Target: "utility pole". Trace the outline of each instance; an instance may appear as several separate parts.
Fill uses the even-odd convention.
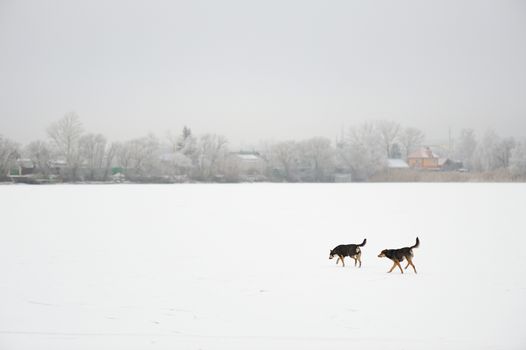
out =
[[[451,131],[451,127],[448,127],[448,136],[449,140],[448,151],[448,158],[451,158],[452,150],[452,140]]]

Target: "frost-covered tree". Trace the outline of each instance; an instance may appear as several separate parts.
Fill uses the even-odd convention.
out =
[[[131,144],[130,146],[131,141],[127,141],[125,142],[117,142],[116,145],[116,152],[115,157],[117,162],[116,162],[118,166],[123,168],[124,172],[125,171],[129,170],[132,166],[132,159]]]
[[[476,136],[474,130],[470,129],[463,129],[460,133],[458,141],[455,147],[455,157],[459,160],[463,162],[464,166],[469,169],[473,169],[473,158],[475,151],[477,147],[477,141]]]
[[[508,137],[500,140],[500,142],[498,143],[495,151],[498,168],[505,168],[509,167],[510,163],[511,153],[513,149],[514,149],[516,145],[516,140],[512,137]]]
[[[94,180],[96,172],[101,172],[104,168],[105,163],[104,163],[106,152],[106,147],[107,141],[105,137],[100,134],[96,134],[90,133],[84,135],[80,137],[79,142],[79,152],[83,165],[87,168],[88,172],[88,180]]]
[[[299,181],[298,180],[299,152],[298,145],[295,141],[285,141],[274,144],[270,146],[268,154],[270,165],[274,172],[279,174],[274,174],[289,182]]]
[[[104,170],[102,178],[103,181],[109,180],[108,179],[111,173],[113,163],[118,153],[120,144],[116,142],[112,142],[107,148],[105,153],[104,160]]]
[[[26,146],[24,152],[27,156],[33,163],[37,169],[37,171],[45,175],[49,175],[50,171],[49,167],[49,163],[51,159],[52,153],[50,145],[44,141],[38,140],[32,142]]]
[[[402,157],[402,152],[398,143],[394,143],[391,147],[391,151],[390,158],[397,159],[401,159]]]
[[[396,140],[399,134],[401,127],[399,123],[391,121],[383,120],[375,123],[375,128],[379,134],[385,150],[386,154],[386,158],[392,158],[392,147]]]
[[[214,134],[205,134],[200,137],[197,146],[196,153],[197,151],[196,177],[200,180],[211,181],[215,176],[220,174],[222,165],[224,165],[228,151],[226,138],[222,136]]]
[[[176,150],[184,153],[184,151],[188,151],[189,142],[193,140],[192,132],[191,129],[184,125],[181,136],[179,137],[177,141]]]
[[[77,180],[77,171],[81,162],[79,150],[79,141],[83,133],[83,126],[77,114],[71,111],[58,121],[51,124],[47,130],[48,135],[54,148],[56,155],[60,158],[65,161],[68,169],[67,173],[62,174],[69,180]]]
[[[515,146],[512,150],[510,155],[509,166],[510,171],[515,175],[526,176],[526,139],[521,142],[515,145]]]
[[[492,130],[488,130],[483,136],[476,148],[473,154],[472,163],[474,169],[480,171],[489,171],[495,169],[496,160],[495,157],[495,150],[499,141],[498,135]]]
[[[190,176],[194,167],[194,163],[193,159],[181,152],[177,152],[173,154],[172,163],[172,169],[174,174],[179,175],[185,175]]]
[[[192,169],[197,165],[197,140],[193,135],[191,129],[185,126],[180,135],[176,136],[169,133],[167,137],[169,146],[170,157],[169,164],[170,170],[173,174],[180,175],[189,175],[192,173]]]
[[[331,141],[326,138],[312,138],[307,140],[302,141],[298,144],[299,152],[299,160],[302,167],[307,172],[307,180],[317,182],[329,181],[334,176],[334,151],[331,146]]]
[[[406,160],[410,153],[416,150],[421,147],[425,137],[424,133],[420,130],[416,128],[409,127],[404,129],[403,129],[398,137],[399,143],[401,144],[404,154]]]
[[[351,170],[354,179],[362,180],[366,180],[372,175],[385,167],[387,156],[381,134],[374,124],[370,123],[366,123],[351,128],[344,143],[339,146],[338,153],[341,163]]]
[[[488,130],[484,135],[477,147],[474,153],[472,162],[474,169],[481,171],[492,171],[497,169],[506,168],[509,166],[509,160],[511,155],[511,151],[515,144],[515,140],[512,138],[501,139],[494,130]]]
[[[0,179],[5,178],[9,175],[9,171],[16,165],[16,160],[19,156],[20,153],[18,144],[11,140],[0,135]]]
[[[179,152],[188,155],[195,152],[196,148],[196,144],[197,140],[193,135],[191,129],[186,126],[184,126],[182,131],[180,135],[174,135],[168,131],[167,137],[168,143],[170,147],[171,152],[176,153],[174,152]]]
[[[118,163],[128,174],[131,172],[135,175],[141,176],[150,175],[158,172],[159,166],[159,158],[160,144],[158,139],[153,134],[149,134],[148,136],[127,141],[118,146],[117,155]]]
[[[77,114],[73,112],[69,112],[64,117],[50,125],[47,132],[58,154],[63,157],[69,167],[73,167],[78,165],[79,157],[78,158],[79,145],[78,143],[83,133],[83,126]]]

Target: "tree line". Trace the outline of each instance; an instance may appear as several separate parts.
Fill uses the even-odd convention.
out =
[[[375,121],[353,126],[346,130],[338,140],[332,141],[321,136],[299,141],[295,140],[262,143],[249,151],[233,152],[224,136],[213,134],[194,135],[191,129],[185,126],[182,131],[175,134],[169,133],[161,139],[152,134],[122,142],[111,142],[102,134],[87,132],[77,114],[70,112],[47,128],[47,139],[34,141],[24,146],[0,135],[0,179],[6,180],[21,163],[29,161],[35,169],[31,176],[45,179],[56,178],[66,182],[85,181],[113,181],[121,179],[137,182],[185,182],[190,181],[211,182],[268,181],[297,182],[333,182],[340,176],[350,175],[354,181],[366,181],[376,173],[385,171],[388,158],[406,159],[410,154],[424,145],[425,135],[421,130],[411,127],[404,127],[395,121]],[[518,141],[510,137],[501,137],[490,129],[480,139],[472,129],[465,129],[446,147],[438,148],[437,152],[442,156],[461,162],[466,170],[474,172],[491,172],[499,169],[518,176],[526,176],[526,140]],[[248,160],[238,155],[253,155]],[[255,163],[246,167],[244,162]]]

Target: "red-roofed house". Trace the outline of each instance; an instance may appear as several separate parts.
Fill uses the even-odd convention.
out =
[[[428,147],[423,147],[409,155],[407,161],[410,167],[420,169],[424,169],[433,170],[440,169],[439,156],[432,152],[432,150]]]

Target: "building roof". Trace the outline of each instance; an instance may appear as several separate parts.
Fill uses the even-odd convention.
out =
[[[462,166],[462,162],[460,161],[449,158],[440,158],[438,162],[439,165],[442,166],[443,166],[449,163],[450,164],[458,165]]]
[[[410,158],[440,158],[436,154],[432,152],[432,150],[428,147],[423,147],[418,150],[412,153],[407,157]]]
[[[438,164],[440,165],[438,166],[443,166],[449,159],[450,158],[439,158]]]
[[[257,155],[253,154],[236,154],[236,156],[240,159],[244,161],[256,161],[260,159],[261,158]]]
[[[49,162],[49,166],[54,167],[60,168],[62,167],[66,167],[67,165],[67,164],[66,160],[61,159],[58,159],[54,160],[50,160]]]
[[[387,159],[387,164],[388,168],[409,168],[409,166],[404,160],[400,159]]]
[[[34,168],[34,164],[32,160],[30,159],[24,158],[20,158],[16,160],[17,164],[17,165],[23,168]]]

